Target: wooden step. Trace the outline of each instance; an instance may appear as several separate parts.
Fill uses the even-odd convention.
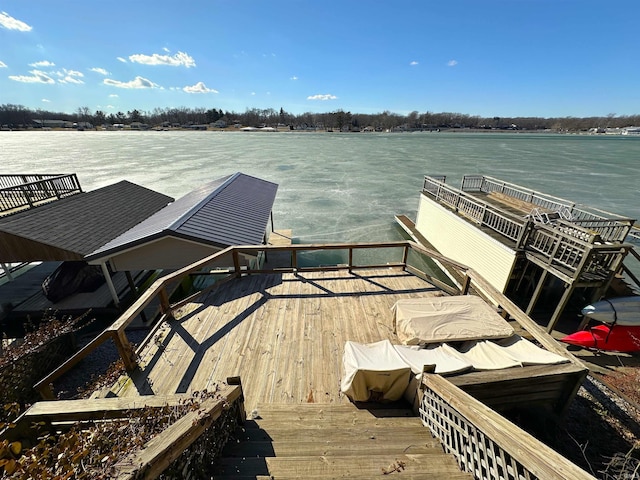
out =
[[[376,438],[359,440],[355,442],[347,442],[342,439],[334,439],[327,436],[327,440],[303,441],[297,442],[245,441],[239,442],[226,449],[225,456],[230,457],[248,457],[252,456],[265,457],[314,456],[337,456],[382,455],[391,452],[418,454],[437,454],[442,452],[442,447],[438,439],[425,438],[423,442],[417,443],[409,443],[416,438],[395,438],[385,441],[381,441]]]
[[[402,476],[409,475],[420,475],[424,478],[450,478],[454,475],[461,473],[454,461],[442,452],[431,454],[399,454],[348,456],[309,456],[250,458],[222,458],[218,463],[219,470],[214,477],[223,476],[245,476],[254,478],[259,475],[270,475],[275,479],[283,477],[294,478],[339,478],[359,476],[363,478],[370,478],[392,472]],[[396,467],[400,469],[396,472],[392,471]],[[467,475],[459,478],[471,478]],[[442,461],[446,459],[452,461]]]
[[[368,479],[385,474],[400,475],[406,479],[470,479],[470,475],[461,472],[453,457],[444,453],[441,445],[410,409],[384,408],[362,409],[350,404],[332,405],[326,404],[274,405],[259,405],[249,416],[254,418],[236,430],[235,441],[229,442],[216,466],[215,479],[278,479],[287,480],[296,478],[317,479],[333,478]]]

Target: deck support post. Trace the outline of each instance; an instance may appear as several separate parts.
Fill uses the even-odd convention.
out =
[[[542,274],[539,280],[535,290],[532,296],[528,305],[525,314],[530,315],[534,308],[541,293],[548,274],[548,270],[543,270]]]
[[[118,309],[120,306],[120,302],[114,285],[109,271],[105,262],[100,264],[100,265],[108,287],[115,305]]]
[[[554,312],[546,329],[548,333],[552,332],[562,313],[569,299],[575,288],[573,285],[565,284],[565,291],[562,296],[560,301],[557,306]]]

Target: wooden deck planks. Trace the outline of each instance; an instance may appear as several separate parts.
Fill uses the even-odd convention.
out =
[[[241,375],[248,412],[259,403],[342,403],[348,401],[339,391],[344,343],[348,340],[366,343],[387,339],[397,341],[393,333],[391,307],[399,297],[434,295],[435,290],[418,278],[398,269],[384,269],[375,271],[341,272],[308,272],[296,274],[248,276],[232,282],[204,297],[202,304],[193,303],[184,307],[178,319],[167,322],[140,354],[143,368],[133,376],[133,380],[114,390],[117,395],[128,396],[146,393],[169,394],[208,389],[230,376]],[[140,385],[148,385],[148,391],[141,390]]]

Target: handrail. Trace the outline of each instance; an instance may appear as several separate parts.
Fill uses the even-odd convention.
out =
[[[160,299],[161,314],[165,317],[171,316],[173,311],[202,294],[218,287],[225,282],[218,282],[174,304],[170,304],[167,286],[183,279],[190,274],[225,259],[234,266],[229,271],[227,280],[244,275],[295,272],[365,269],[369,268],[394,267],[406,269],[415,273],[417,269],[407,264],[408,251],[414,251],[422,255],[426,255],[466,275],[462,293],[467,294],[472,282],[478,284],[482,292],[490,292],[491,299],[497,305],[508,306],[508,312],[518,319],[522,318],[531,329],[541,329],[503,295],[466,266],[452,260],[436,252],[411,241],[397,241],[395,242],[336,244],[302,244],[283,246],[260,245],[232,246],[158,279],[111,325],[102,332],[90,343],[36,384],[34,388],[45,398],[54,398],[50,384],[65,373],[93,350],[110,338],[114,341],[126,369],[132,372],[137,366],[136,354],[126,336],[125,330],[142,310],[156,298]],[[349,250],[349,264],[323,267],[302,267],[297,264],[296,256],[299,251]],[[353,263],[353,250],[382,248],[403,249],[402,261],[383,265]],[[254,257],[261,253],[289,252],[291,256],[291,266],[274,269],[263,269],[240,265],[240,256],[244,255]],[[435,284],[442,284],[425,272],[418,272],[429,281],[433,280]],[[546,336],[540,335],[541,343],[552,348]],[[449,293],[455,293],[449,286]]]
[[[521,199],[538,206],[554,211],[564,208],[568,208],[575,220],[592,221],[605,220],[623,222],[630,220],[614,213],[583,205],[579,205],[562,198],[533,190],[489,176],[479,175],[470,175],[463,177],[461,190],[466,191],[499,192],[506,193],[512,197]]]
[[[442,443],[445,451],[454,455],[461,469],[474,475],[474,477],[493,480],[504,479],[579,480],[596,479],[594,477],[493,410],[439,375],[424,373],[422,380],[424,394],[419,411],[423,423],[431,429],[434,436],[438,437]]]
[[[31,208],[38,204],[83,192],[75,174],[61,174],[59,175],[0,175],[0,215],[20,211],[26,207]]]
[[[160,301],[160,311],[163,316],[170,316],[173,310],[184,304],[183,300],[173,305],[169,302],[168,285],[210,265],[225,259],[234,267],[230,270],[229,277],[237,277],[247,274],[297,272],[325,270],[374,268],[385,266],[406,267],[406,252],[410,247],[410,241],[342,244],[323,244],[276,246],[264,245],[232,246],[158,279],[111,325],[98,335],[95,339],[40,381],[33,387],[46,399],[54,398],[51,383],[69,370],[93,350],[109,339],[113,340],[128,372],[134,370],[137,366],[135,353],[124,331],[142,311],[157,297]],[[297,254],[302,251],[319,251],[322,250],[349,250],[349,264],[327,267],[300,267],[297,263]],[[403,248],[403,261],[392,264],[376,265],[372,264],[360,265],[353,263],[353,250],[377,248]],[[291,267],[267,270],[253,269],[248,266],[241,266],[240,256],[244,255],[254,257],[261,252],[271,253],[280,252],[290,252],[292,261]],[[451,263],[456,264],[433,251],[427,254]],[[214,288],[218,288],[221,283],[217,283],[197,293],[199,295]],[[191,295],[190,300],[198,295]]]

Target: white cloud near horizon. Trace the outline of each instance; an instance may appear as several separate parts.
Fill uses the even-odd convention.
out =
[[[48,99],[44,98],[41,100],[43,103],[50,103],[52,102]]]
[[[179,52],[174,55],[167,55],[155,54],[151,55],[139,54],[130,55],[129,60],[134,63],[138,63],[148,65],[154,65],[183,66],[187,68],[194,67],[196,66],[195,60],[189,55],[183,52]]]
[[[9,79],[23,83],[33,83],[54,84],[55,80],[48,76],[46,73],[39,70],[33,70],[29,72],[33,76],[19,75],[12,75],[8,77]]]
[[[198,82],[198,83],[192,86],[185,86],[183,89],[184,92],[189,93],[193,93],[193,94],[197,93],[201,94],[206,93],[219,93],[218,91],[214,89],[210,89],[202,82]]]
[[[10,15],[3,11],[4,12],[0,12],[0,27],[10,30],[16,30],[26,32],[33,30],[31,26],[20,20],[14,18],[10,16]]]
[[[128,82],[123,82],[115,80],[109,79],[104,79],[103,83],[107,85],[112,86],[119,88],[130,89],[159,88],[160,86],[151,81],[140,76],[137,76],[135,79]]]
[[[455,60],[451,60],[447,62],[447,66],[452,67],[457,65],[459,63]]]
[[[29,64],[29,66],[37,68],[44,67],[52,67],[56,64],[47,60],[43,60],[45,61],[40,61]]]
[[[4,62],[0,61],[0,68],[8,68],[6,64]]]
[[[117,98],[120,96],[117,94],[110,94],[109,97],[112,98]]]
[[[295,81],[298,80],[298,77],[294,75],[294,77],[293,75],[290,79]]]
[[[117,60],[123,63],[127,63],[127,60],[125,58],[121,57],[116,57]]]
[[[109,73],[106,69],[98,67],[94,67],[89,69],[91,71],[106,76],[110,75],[110,71]]]
[[[330,94],[317,94],[315,95],[309,96],[308,95],[307,100],[319,100],[323,101],[330,100],[334,100],[338,98],[337,96]]]
[[[415,66],[419,64],[417,61],[411,61],[409,65],[411,66]]]

